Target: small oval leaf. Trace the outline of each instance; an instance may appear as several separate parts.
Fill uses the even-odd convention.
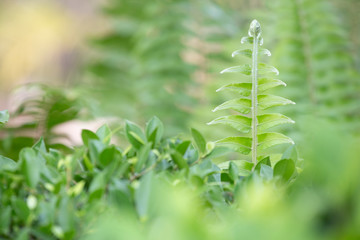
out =
[[[139,149],[140,149],[142,145],[146,142],[146,140],[145,136],[140,127],[136,125],[136,124],[129,121],[126,121],[125,128],[125,132],[128,139],[134,148]]]
[[[90,140],[100,140],[98,136],[93,132],[89,130],[85,129],[83,129],[81,134],[82,140],[85,146],[89,147],[89,144]]]
[[[206,151],[206,141],[202,134],[197,130],[193,128],[191,128],[191,133],[194,140],[197,148],[201,155],[203,155]]]
[[[292,160],[288,159],[284,159],[277,162],[274,167],[274,175],[275,177],[279,177],[282,181],[286,182],[290,179],[293,174],[295,170],[295,164]]]

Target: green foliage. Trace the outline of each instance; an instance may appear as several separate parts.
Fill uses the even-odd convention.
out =
[[[298,146],[306,160],[301,159],[291,139],[275,130],[268,130],[294,122],[290,118],[279,113],[269,112],[270,108],[293,104],[290,100],[268,93],[286,84],[274,77],[279,73],[277,69],[257,59],[264,55],[271,56],[270,51],[262,47],[263,41],[260,25],[255,19],[250,25],[249,36],[242,39],[242,43],[250,47],[235,51],[232,55],[251,59],[252,63],[228,68],[222,72],[239,72],[246,76],[240,81],[226,84],[218,90],[238,96],[218,106],[215,110],[231,110],[234,114],[217,118],[210,123],[230,126],[241,134],[214,142],[208,142],[199,129],[191,128],[187,135],[168,137],[164,124],[156,117],[151,118],[143,128],[132,118],[116,130],[105,124],[95,132],[84,129],[81,135],[83,144],[77,147],[56,145],[55,127],[68,121],[79,118],[84,109],[81,100],[62,90],[39,86],[40,94],[25,100],[10,117],[30,117],[22,126],[5,126],[1,143],[0,168],[0,239],[87,239],[135,239],[217,240],[258,239],[360,239],[359,148],[359,140],[344,134],[343,125],[314,118],[299,121],[304,127],[301,133],[304,141]],[[230,17],[207,1],[170,0],[166,2],[154,1],[121,0],[110,1],[105,13],[114,18],[114,27],[109,34],[95,43],[103,54],[92,67],[93,74],[107,81],[96,81],[92,92],[99,96],[108,95],[122,116],[135,116],[139,118],[159,112],[165,117],[167,131],[184,127],[189,116],[180,111],[193,100],[183,95],[190,84],[193,70],[181,57],[185,50],[193,47],[200,56],[214,60],[216,54],[202,45],[213,41],[212,37],[221,35],[228,26],[224,26],[219,35],[211,35],[219,28],[207,29],[206,21],[226,23]],[[278,1],[283,4],[284,17],[279,26],[280,46],[277,56],[285,79],[291,83],[287,95],[301,104],[300,109],[294,106],[294,116],[315,111],[318,116],[326,115],[332,119],[354,121],[357,116],[356,94],[357,84],[348,82],[354,72],[350,65],[343,33],[325,2],[304,0]],[[209,66],[204,60],[198,67],[203,73],[211,72],[211,67],[226,59],[219,60],[220,54]],[[195,36],[203,47],[187,46],[184,39],[189,35]],[[305,96],[305,78],[313,87],[314,98]],[[240,159],[224,161],[224,155],[232,153],[233,149],[240,153]],[[7,123],[9,116],[8,111],[0,111],[0,127]],[[197,85],[196,94],[200,95],[210,84],[205,81]],[[220,127],[212,135],[227,136]],[[119,144],[116,136],[120,129],[123,136]],[[31,130],[32,134],[24,136],[23,130]],[[202,26],[188,26],[201,21]],[[240,2],[230,1],[234,7]],[[202,19],[201,12],[209,14]],[[101,107],[107,105],[101,100]]]
[[[106,107],[102,104],[98,111],[106,114],[110,113],[126,118],[142,120],[155,114],[167,123],[171,123],[171,127],[184,129],[190,116],[188,111],[196,101],[186,93],[192,82],[192,77],[195,67],[184,61],[183,56],[187,47],[185,43],[191,32],[186,23],[190,6],[187,0],[175,1],[169,1],[165,4],[155,1],[134,1],[123,0],[119,1],[111,1],[105,6],[104,11],[113,28],[103,36],[91,42],[98,50],[98,56],[90,65],[89,70],[93,75],[90,93],[100,98],[102,102],[107,102]],[[128,106],[131,101],[131,107]]]
[[[41,138],[32,148],[23,148],[20,153],[17,162],[5,157],[0,157],[0,180],[1,208],[6,207],[1,213],[2,223],[0,230],[0,236],[6,239],[12,239],[24,235],[26,239],[30,238],[51,239],[55,236],[61,239],[76,239],[87,231],[87,216],[103,212],[97,205],[109,204],[117,208],[129,208],[136,212],[140,219],[146,220],[154,214],[151,210],[152,181],[156,179],[174,184],[189,184],[199,189],[199,193],[202,197],[203,204],[213,206],[220,204],[224,205],[231,200],[222,198],[222,194],[232,191],[232,187],[222,183],[220,177],[220,169],[210,161],[209,157],[214,148],[206,153],[204,147],[206,143],[203,136],[197,130],[191,129],[195,139],[195,144],[175,138],[163,139],[163,123],[155,117],[148,122],[144,131],[137,125],[128,121],[125,126],[125,134],[130,144],[127,148],[123,149],[110,143],[112,132],[106,125],[102,127],[95,133],[88,130],[83,130],[82,137],[84,144],[67,156],[56,150],[45,146],[45,142]],[[199,152],[193,145],[200,146]],[[217,193],[216,199],[211,195]]]
[[[357,142],[336,132],[337,126],[312,120],[308,128],[311,133],[305,156],[310,160],[302,175],[290,184],[283,185],[295,174],[294,162],[288,159],[294,157],[294,148],[289,148],[272,169],[269,158],[262,159],[251,173],[252,163],[245,161],[232,161],[215,166],[209,158],[217,148],[201,157],[193,142],[176,138],[145,138],[140,146],[134,141],[124,148],[108,143],[111,132],[106,126],[91,134],[83,134],[84,144],[67,155],[47,147],[41,138],[33,147],[23,149],[17,162],[0,156],[0,239],[157,239],[165,237],[172,239],[202,239],[206,240],[237,239],[239,235],[249,238],[283,239],[284,234],[291,235],[293,239],[323,239],[356,238],[360,236],[358,229],[360,196],[355,189],[360,185],[357,172],[359,166]],[[126,131],[126,135],[139,138],[147,132],[129,122],[130,127]],[[155,117],[146,124],[156,131],[164,126]],[[192,130],[195,140],[204,139],[198,131]]]
[[[359,97],[359,74],[356,70],[352,54],[352,47],[345,28],[338,16],[336,11],[329,1],[293,0],[277,0],[273,6],[276,13],[277,31],[276,36],[277,40],[276,57],[274,61],[279,67],[284,77],[288,80],[289,86],[282,92],[285,96],[290,97],[296,101],[298,106],[287,113],[297,120],[306,113],[343,122],[350,130],[358,129],[358,123],[360,118]]]
[[[16,123],[1,129],[2,135],[0,141],[0,153],[15,159],[23,147],[31,147],[39,137],[42,137],[47,144],[51,146],[58,144],[59,137],[64,137],[54,131],[54,129],[61,124],[77,119],[85,115],[86,110],[85,105],[79,97],[64,89],[52,87],[40,84],[29,84],[19,89],[20,94],[27,96],[20,101],[13,112],[11,112],[11,117]],[[1,125],[6,122],[9,116],[7,111],[1,111]],[[67,151],[67,146],[59,145],[57,147]],[[26,91],[25,95],[22,91]]]
[[[222,145],[231,145],[237,152],[247,155],[251,152],[252,156],[251,158],[254,169],[259,160],[269,156],[268,148],[281,144],[288,143],[294,144],[292,140],[284,135],[274,132],[265,131],[275,126],[287,123],[294,123],[291,119],[281,114],[265,112],[268,108],[290,104],[294,104],[294,102],[284,98],[268,94],[267,90],[280,85],[286,85],[281,81],[273,77],[279,73],[277,69],[267,64],[258,62],[258,57],[264,55],[271,55],[269,50],[261,48],[263,42],[260,25],[255,19],[250,25],[249,36],[242,38],[241,43],[252,44],[252,49],[241,49],[234,52],[232,56],[241,55],[252,59],[252,65],[247,64],[228,68],[220,73],[237,72],[252,78],[246,78],[241,82],[228,84],[218,90],[228,90],[233,91],[241,97],[230,100],[216,107],[213,111],[232,109],[240,114],[219,117],[208,124],[223,124],[231,126],[244,135],[240,136],[228,137],[216,142]]]

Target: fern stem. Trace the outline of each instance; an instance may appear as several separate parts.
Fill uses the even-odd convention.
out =
[[[252,132],[252,161],[254,164],[254,168],[253,166],[254,169],[257,163],[257,147],[258,143],[257,134],[257,125],[258,127],[257,114],[258,101],[257,97],[258,79],[258,62],[257,64],[258,50],[259,36],[256,35],[258,34],[254,34],[252,58],[252,90],[251,94],[252,98],[252,126],[251,124]]]

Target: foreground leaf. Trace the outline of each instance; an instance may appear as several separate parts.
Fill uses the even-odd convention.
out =
[[[295,170],[295,162],[290,159],[283,159],[276,163],[274,167],[274,175],[275,177],[279,177],[282,181],[286,182],[290,179],[293,174]]]
[[[139,149],[140,149],[142,145],[146,142],[146,139],[144,134],[139,126],[134,123],[130,122],[131,121],[126,121],[125,128],[125,132],[128,139],[134,148]]]
[[[191,128],[191,133],[194,140],[197,148],[201,155],[203,155],[206,151],[206,141],[201,133],[197,130],[193,128]]]

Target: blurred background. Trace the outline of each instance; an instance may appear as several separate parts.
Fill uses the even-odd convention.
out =
[[[115,130],[127,119],[142,125],[155,114],[164,122],[166,135],[186,135],[191,127],[199,129],[209,141],[230,135],[231,129],[219,126],[207,126],[206,123],[217,117],[211,110],[235,95],[216,91],[220,86],[242,79],[237,74],[219,75],[220,70],[232,66],[250,62],[246,58],[230,58],[233,51],[242,47],[239,39],[247,35],[250,20],[257,19],[262,25],[265,48],[270,49],[272,57],[260,60],[276,66],[280,72],[279,78],[287,84],[287,88],[280,87],[273,93],[294,100],[297,105],[276,109],[295,120],[297,124],[280,130],[293,138],[307,167],[294,184],[289,184],[286,194],[270,185],[263,185],[256,181],[250,185],[248,194],[240,195],[241,215],[236,206],[214,212],[214,216],[179,185],[168,188],[161,185],[152,192],[154,207],[161,217],[142,228],[150,237],[141,236],[138,219],[131,214],[111,209],[93,224],[100,226],[88,239],[130,239],[156,239],[178,237],[177,239],[239,239],[239,235],[247,239],[320,239],[359,239],[360,207],[359,183],[360,83],[360,32],[359,0],[103,0],[74,1],[70,0],[0,0],[0,110],[9,109],[10,121],[0,132],[0,154],[17,160],[21,148],[32,145],[42,136],[48,146],[66,151],[72,146],[81,144],[80,129],[94,130],[106,122]]]
[[[155,1],[133,0],[89,0],[85,2],[66,0],[0,0],[0,108],[10,110],[11,119],[7,127],[1,131],[2,153],[15,154],[16,149],[32,144],[41,134],[50,143],[79,144],[81,128],[95,129],[104,122],[120,124],[125,118],[143,125],[154,114],[165,123],[167,135],[178,134],[188,130],[190,126],[199,128],[210,140],[229,133],[230,129],[205,125],[217,115],[211,111],[214,107],[231,97],[223,93],[215,93],[216,88],[242,77],[218,74],[223,68],[249,62],[244,58],[231,59],[231,52],[241,47],[240,38],[246,35],[250,21],[256,18],[262,24],[265,47],[271,50],[273,57],[262,60],[272,64],[280,70],[280,79],[287,83],[288,87],[277,90],[278,94],[297,102],[297,106],[278,109],[300,123],[291,130],[285,129],[292,137],[301,141],[301,118],[307,115],[321,117],[337,122],[353,133],[359,132],[360,106],[360,63],[359,20],[360,0],[251,0],[161,0]]]

